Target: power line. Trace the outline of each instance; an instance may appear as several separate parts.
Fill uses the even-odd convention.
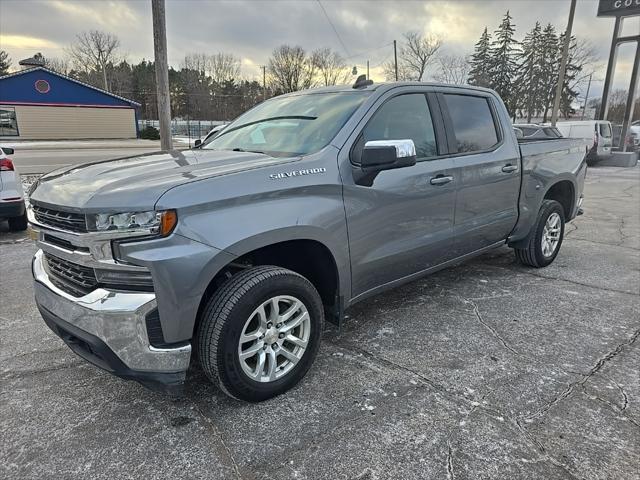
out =
[[[317,0],[317,2],[321,8],[327,20],[331,26],[335,34],[343,48],[349,57],[350,53],[348,49],[339,34],[335,26],[328,15],[324,7],[321,2],[321,0]]]

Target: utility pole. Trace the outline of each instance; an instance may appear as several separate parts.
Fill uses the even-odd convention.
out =
[[[398,71],[397,52],[397,47],[396,40],[394,40],[393,43],[394,55],[395,75],[395,80],[397,83],[398,79]]]
[[[367,60],[367,73],[366,77],[368,81],[369,79],[369,60]]]
[[[552,118],[551,122],[552,126],[556,126],[561,97],[563,88],[566,69],[568,58],[568,53],[571,40],[572,28],[576,5],[576,0],[571,0],[570,12],[565,35],[560,68],[553,109],[552,112]]]
[[[262,66],[263,78],[263,101],[267,100],[266,99],[266,66]]]
[[[157,92],[157,99],[160,133],[161,147],[162,151],[173,150],[171,132],[171,117],[168,72],[167,47],[166,34],[165,9],[165,0],[152,0],[152,10],[154,42],[155,69]]]
[[[581,116],[581,120],[584,120],[585,115],[588,102],[590,89],[592,78],[593,73],[591,73],[589,77],[589,80],[586,92],[585,98],[582,115]]]

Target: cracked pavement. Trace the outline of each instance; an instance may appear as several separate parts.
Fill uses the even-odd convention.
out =
[[[0,478],[158,478],[275,479],[279,478],[384,479],[466,478],[543,479],[640,479],[640,186],[640,167],[630,169],[591,168],[585,189],[585,214],[569,225],[563,247],[553,266],[538,270],[520,267],[507,247],[370,299],[350,310],[342,332],[328,326],[317,362],[299,386],[285,395],[257,405],[231,400],[208,383],[197,366],[190,370],[185,398],[168,398],[111,376],[77,358],[42,322],[33,303],[29,261],[35,245],[22,234],[7,233],[6,223],[0,223],[0,468]]]

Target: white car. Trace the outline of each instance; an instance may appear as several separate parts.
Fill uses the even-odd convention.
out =
[[[629,128],[629,134],[631,138],[631,140],[630,138],[632,144],[635,149],[640,149],[640,120],[632,122],[632,123]]]
[[[590,164],[608,157],[612,154],[613,131],[611,122],[604,120],[587,120],[583,121],[573,121],[559,122],[555,125],[565,138],[583,139],[587,142],[589,149],[587,156],[587,162]]]
[[[22,231],[27,229],[27,219],[24,196],[20,175],[16,172],[12,161],[8,156],[14,153],[13,148],[0,147],[0,219],[8,219],[10,231]]]

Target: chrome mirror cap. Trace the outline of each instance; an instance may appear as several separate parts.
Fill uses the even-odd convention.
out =
[[[399,158],[416,157],[416,150],[415,145],[412,139],[403,139],[401,140],[377,140],[367,141],[365,144],[365,148],[375,148],[394,147],[396,151],[396,157]]]

